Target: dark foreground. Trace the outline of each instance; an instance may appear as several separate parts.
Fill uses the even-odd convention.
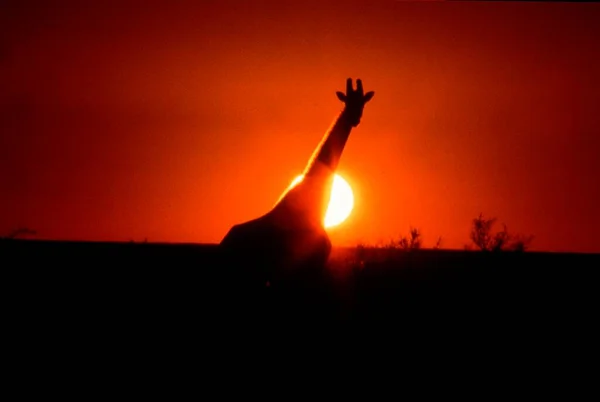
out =
[[[421,250],[415,251],[334,249],[328,269],[290,274],[269,286],[245,267],[244,255],[226,261],[216,246],[118,243],[85,243],[2,240],[0,246],[9,309],[20,319],[45,327],[55,325],[94,325],[100,329],[144,326],[160,330],[171,328],[207,331],[222,325],[250,328],[287,323],[292,325],[318,322],[323,325],[342,323],[362,327],[366,324],[447,330],[456,326],[488,323],[523,328],[540,324],[583,328],[595,321],[600,299],[600,255],[544,253],[493,253]]]
[[[212,376],[233,380],[234,372],[271,391],[278,377],[292,378],[299,369],[304,387],[315,372],[325,371],[325,378],[347,370],[363,378],[374,370],[390,373],[402,368],[430,381],[433,369],[440,368],[443,378],[456,374],[464,381],[464,366],[470,367],[476,375],[501,382],[488,390],[505,389],[507,377],[491,373],[519,373],[528,381],[543,369],[554,375],[592,367],[597,357],[600,256],[550,253],[496,254],[444,251],[335,250],[327,270],[290,274],[268,287],[248,269],[244,256],[234,256],[231,266],[216,246],[186,245],[80,243],[0,240],[3,299],[2,330],[6,364],[13,378],[27,380],[22,389],[37,388],[45,392],[62,383],[68,390],[79,384],[88,384],[88,391],[101,391],[118,378],[128,383],[135,377],[155,380],[141,382],[139,389],[153,389],[169,375],[210,386]],[[231,380],[225,388],[242,389]],[[545,389],[550,384],[543,375]]]

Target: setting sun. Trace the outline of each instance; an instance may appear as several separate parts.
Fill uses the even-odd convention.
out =
[[[345,179],[336,174],[333,182],[330,200],[324,222],[326,228],[332,227],[340,224],[349,216],[353,208],[354,200],[352,189]]]
[[[337,174],[335,174],[328,206],[324,219],[324,224],[325,228],[335,227],[345,221],[352,211],[354,204],[354,198],[352,190],[349,184],[344,178]],[[299,175],[291,183],[290,187],[293,187],[303,180],[303,175]]]

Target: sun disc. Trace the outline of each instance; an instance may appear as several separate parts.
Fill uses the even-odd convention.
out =
[[[340,224],[347,219],[353,209],[354,201],[353,193],[351,188],[347,181],[337,174],[335,174],[332,187],[330,199],[324,221],[324,226],[328,228],[336,226]]]
[[[347,219],[353,209],[354,203],[354,198],[352,190],[349,184],[344,178],[335,173],[328,206],[324,219],[324,228],[330,228],[339,225]],[[294,187],[304,179],[303,175],[297,175],[290,184],[287,191],[288,191]]]

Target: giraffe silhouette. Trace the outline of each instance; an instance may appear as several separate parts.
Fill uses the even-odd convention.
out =
[[[288,273],[303,267],[322,267],[327,262],[331,249],[331,243],[324,227],[324,218],[329,201],[334,175],[344,148],[353,127],[359,126],[365,104],[373,97],[374,91],[364,93],[361,79],[356,79],[356,89],[353,89],[352,78],[346,80],[346,93],[336,92],[337,98],[345,104],[343,109],[317,146],[304,170],[302,181],[286,190],[270,212],[253,220],[233,226],[220,243],[221,248],[243,259],[246,264],[250,264],[262,271],[264,279],[272,281],[278,273]]]

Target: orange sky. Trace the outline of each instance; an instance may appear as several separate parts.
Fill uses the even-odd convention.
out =
[[[599,252],[600,196],[600,57],[600,4],[355,1],[304,1],[126,2],[98,2],[94,7],[71,1],[41,7],[19,2],[0,11],[0,235],[20,226],[28,226],[45,239],[194,242],[219,242],[232,224],[251,219],[269,210],[287,185],[299,173],[342,106],[335,95],[348,77],[362,78],[366,89],[377,92],[366,108],[360,126],[351,134],[338,170],[353,186],[357,201],[351,218],[331,233],[334,244],[353,244],[360,240],[373,241],[406,232],[411,224],[422,230],[426,247],[442,235],[444,248],[461,248],[468,243],[470,221],[481,212],[499,218],[511,230],[535,235],[532,250]]]

